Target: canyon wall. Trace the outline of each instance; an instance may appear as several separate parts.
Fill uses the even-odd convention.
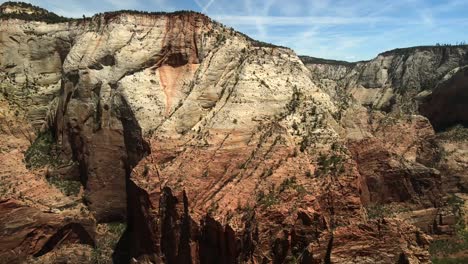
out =
[[[468,63],[468,46],[427,46],[397,49],[381,53],[375,58],[369,61],[350,63],[330,60],[322,61],[305,56],[301,58],[311,71],[312,77],[324,86],[332,84],[339,89],[344,89],[362,105],[370,106],[374,109],[390,112],[419,113],[419,101],[428,96],[441,80],[447,79],[453,70]]]
[[[0,240],[6,260],[45,263],[69,256],[73,261],[86,262],[102,256],[101,241],[106,237],[119,237],[118,243],[105,243],[116,263],[332,263],[429,263],[430,234],[453,235],[455,214],[446,211],[445,198],[448,192],[458,192],[465,182],[466,164],[463,139],[455,142],[450,134],[438,135],[432,129],[464,122],[465,101],[453,98],[465,91],[465,68],[453,70],[467,62],[465,49],[440,47],[441,51],[402,51],[379,55],[374,61],[334,65],[303,62],[292,50],[257,42],[198,13],[184,12],[150,14],[127,11],[101,14],[88,18],[55,23],[3,18],[0,27],[1,134],[2,187],[11,182],[20,184],[2,189],[0,209],[3,213],[1,234],[16,234]],[[13,223],[27,215],[33,220],[15,228]],[[117,233],[114,222],[126,223],[125,232]],[[446,155],[455,145],[463,149]],[[82,254],[69,253],[75,246]],[[389,213],[381,208],[396,209]]]

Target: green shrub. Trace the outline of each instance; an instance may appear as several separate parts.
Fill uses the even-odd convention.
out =
[[[236,32],[248,40],[253,45],[251,46],[258,47],[275,48],[277,48],[290,49],[287,47],[276,45],[269,43],[253,39],[247,35],[243,33],[239,32]]]
[[[122,236],[126,228],[126,224],[118,222],[114,222],[110,223],[103,224],[98,226],[98,230],[104,227],[105,232],[99,232],[96,240],[96,244],[92,252],[92,263],[97,264],[112,263],[112,254],[118,242]]]
[[[292,189],[296,190],[299,194],[303,194],[307,192],[305,188],[301,185],[297,183],[297,181],[296,177],[293,177],[285,179],[279,186],[279,191],[280,193],[288,189]]]
[[[66,180],[56,176],[51,176],[53,177],[48,177],[47,179],[49,183],[57,188],[63,193],[68,196],[77,196],[79,193],[81,187],[81,183],[78,181]]]
[[[337,154],[333,154],[329,156],[325,154],[321,154],[318,159],[317,176],[325,175],[330,174],[336,176],[339,174],[344,172],[343,157],[342,157]]]
[[[257,204],[265,208],[268,208],[274,205],[279,203],[279,200],[274,190],[274,188],[270,188],[269,192],[265,194],[264,191],[259,191],[257,195]]]
[[[299,56],[299,57],[304,64],[319,64],[338,65],[354,67],[356,64],[356,63],[344,61],[334,60],[320,58],[305,56]]]
[[[467,47],[466,43],[460,42],[462,43],[448,44],[450,43],[441,44],[437,43],[436,45],[429,46],[419,46],[403,48],[399,48],[387,51],[384,52],[379,54],[380,55],[386,56],[393,55],[401,55],[408,54],[412,53],[416,51],[433,51],[437,49],[440,49],[450,51],[457,48],[465,48]]]
[[[107,226],[110,233],[116,236],[120,237],[124,232],[126,228],[126,224],[125,223],[115,222],[111,222],[113,223],[108,223]]]
[[[436,240],[432,242],[429,248],[429,252],[433,255],[438,256],[446,256],[448,255],[457,253],[468,249],[468,237],[464,236],[466,237],[459,237],[454,239],[450,239]]]
[[[468,140],[468,129],[461,125],[457,125],[450,128],[449,128],[443,132],[440,132],[437,136],[439,139],[446,140],[460,141],[464,141]]]
[[[457,215],[461,213],[461,207],[464,203],[463,199],[457,196],[452,194],[447,200],[447,204],[452,208],[452,213]]]
[[[27,150],[25,153],[25,159],[26,167],[30,169],[33,168],[37,168],[45,166],[45,165],[55,163],[55,159],[53,153],[55,145],[55,141],[51,132],[49,131],[43,133],[39,133],[36,139]]]
[[[387,206],[379,204],[375,204],[367,207],[366,208],[367,214],[369,219],[379,219],[393,215],[391,211]]]
[[[73,19],[63,17],[39,7],[32,5],[28,3],[18,2],[6,2],[1,6],[5,6],[9,5],[12,6],[16,6],[20,8],[29,9],[35,12],[31,14],[25,13],[10,13],[6,14],[4,13],[0,13],[0,19],[18,19],[28,21],[42,21],[48,23],[58,23],[67,22],[73,20]]]
[[[468,263],[466,262],[458,262],[461,261],[466,261],[466,258],[449,258],[450,255],[468,251],[468,231],[465,226],[463,210],[461,208],[465,202],[462,199],[452,194],[447,201],[447,205],[451,207],[453,212],[457,217],[457,222],[455,226],[456,236],[451,238],[447,239],[436,240],[432,242],[429,248],[431,255],[435,257],[433,263]],[[442,256],[444,258],[437,258]]]

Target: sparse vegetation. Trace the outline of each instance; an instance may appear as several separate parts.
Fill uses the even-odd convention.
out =
[[[434,258],[431,260],[433,264],[464,264],[468,263],[468,257],[461,257],[459,258]]]
[[[23,13],[25,12],[11,13],[0,13],[0,19],[19,19],[27,21],[40,21],[45,22],[49,24],[57,23],[72,22],[82,22],[88,19],[95,20],[97,17],[96,25],[98,29],[101,28],[101,15],[106,23],[112,19],[122,14],[145,15],[163,15],[174,16],[188,14],[197,14],[203,16],[204,14],[189,10],[183,10],[172,12],[152,12],[133,10],[121,10],[96,14],[91,18],[86,18],[83,14],[83,18],[70,18],[64,17],[48,11],[44,9],[37,6],[32,5],[28,3],[20,2],[16,2],[10,1],[2,4],[2,6],[16,6],[20,8],[26,9],[30,9],[34,10],[34,14]]]
[[[451,195],[447,201],[447,205],[451,207],[453,212],[457,217],[458,221],[455,227],[456,235],[454,238],[437,240],[433,241],[430,246],[429,251],[431,254],[433,263],[439,263],[443,264],[448,263],[467,263],[466,261],[468,258],[464,257],[459,257],[456,255],[464,251],[464,253],[468,252],[468,231],[465,224],[463,210],[460,208],[464,205],[464,201],[455,195]]]
[[[318,176],[319,176],[331,174],[335,176],[339,175],[339,174],[344,172],[345,168],[343,163],[344,159],[339,155],[335,153],[334,153],[329,156],[325,154],[321,154],[318,159],[317,177]]]
[[[39,7],[32,5],[28,3],[20,2],[5,2],[1,7],[8,6],[15,6],[22,9],[27,9],[35,11],[31,14],[23,12],[13,13],[6,13],[0,12],[0,19],[18,19],[28,21],[40,21],[48,23],[59,23],[72,21],[74,19],[63,17]]]
[[[207,211],[208,214],[211,215],[215,213],[219,208],[219,204],[217,202],[213,202],[215,203],[212,203]]]
[[[271,207],[271,206],[279,203],[279,200],[273,186],[271,186],[268,192],[269,193],[265,193],[263,190],[260,190],[257,194],[257,204],[265,208],[267,208]]]
[[[450,128],[445,131],[440,133],[437,135],[439,139],[446,140],[463,141],[468,140],[468,128],[465,127],[461,125],[457,125],[455,126]]]
[[[280,201],[279,195],[287,190],[291,189],[296,191],[299,195],[303,195],[307,193],[305,187],[298,183],[296,177],[292,177],[286,179],[282,182],[277,190],[276,190],[274,185],[270,186],[267,192],[260,190],[257,194],[256,200],[258,205],[264,208],[268,208],[274,205],[279,203]]]
[[[58,159],[55,154],[55,141],[53,135],[51,131],[47,131],[45,132],[39,133],[36,139],[27,150],[25,153],[25,159],[26,167],[30,169],[42,167],[48,164],[55,164],[59,163]]]
[[[444,256],[460,252],[461,251],[468,249],[468,235],[467,237],[465,233],[465,237],[460,237],[457,239],[435,240],[435,241],[431,243],[429,250],[432,256],[433,255],[440,255]]]
[[[78,181],[66,180],[61,178],[57,176],[51,176],[53,177],[48,177],[47,180],[50,184],[56,187],[63,193],[68,196],[72,196],[70,195],[76,196],[78,195],[81,187],[81,183]]]
[[[217,34],[219,35],[216,35],[216,44],[217,42],[216,46],[220,45],[224,43],[225,43],[226,39],[225,35],[221,34]]]
[[[460,42],[462,43],[450,44],[443,44],[437,43],[436,45],[428,46],[418,46],[403,48],[399,48],[387,51],[384,52],[379,54],[380,55],[388,56],[389,55],[393,55],[408,54],[417,50],[424,51],[430,51],[436,49],[448,49],[457,48],[461,47],[464,48],[468,47],[465,42]]]
[[[372,204],[365,207],[367,214],[368,219],[370,220],[375,219],[379,219],[396,217],[398,214],[411,211],[411,209],[407,207],[402,207],[401,204]]]
[[[238,202],[238,207],[237,205],[236,211],[243,212],[244,214],[245,215],[249,215],[247,216],[253,215],[255,211],[253,207],[248,203],[247,203],[243,205],[242,204],[240,200]]]
[[[279,187],[279,191],[280,193],[285,191],[288,189],[292,189],[296,190],[299,194],[303,194],[307,192],[305,188],[301,185],[297,183],[297,181],[296,177],[292,177],[286,179],[281,183]]]
[[[457,215],[461,216],[462,211],[461,210],[461,206],[462,206],[464,202],[462,199],[455,195],[451,195],[447,200],[447,204],[452,208],[452,212]]]
[[[145,164],[144,166],[143,173],[142,173],[144,177],[148,177],[150,169],[148,165],[149,164]]]
[[[374,204],[367,207],[366,208],[368,219],[380,219],[391,216],[392,215],[392,211],[386,205],[378,204]]]
[[[257,40],[254,39],[243,33],[239,32],[237,33],[241,35],[244,37],[249,41],[251,42],[254,47],[258,47],[275,48],[279,48],[290,49],[287,47],[281,46],[265,42]]]
[[[337,120],[341,120],[342,117],[344,112],[348,109],[351,104],[352,99],[351,96],[346,93],[347,92],[342,91],[336,96],[338,109],[339,110],[334,113],[332,113],[333,117]]]
[[[303,63],[308,64],[320,64],[337,65],[350,66],[354,66],[356,63],[338,60],[335,60],[320,58],[305,56],[299,56],[299,57]]]
[[[98,225],[98,234],[96,239],[96,243],[95,247],[92,252],[92,263],[97,264],[112,263],[112,255],[113,251],[124,232],[126,228],[126,223],[115,222],[111,223],[102,224]]]
[[[300,91],[298,89],[296,85],[294,85],[293,88],[293,92],[291,98],[291,99],[286,106],[287,109],[289,113],[290,113],[294,112],[299,105],[300,99],[302,95]],[[263,83],[263,80],[262,81]]]
[[[120,14],[130,14],[151,15],[180,15],[193,14],[197,14],[202,16],[206,16],[203,14],[195,11],[189,10],[180,10],[172,12],[162,12],[164,11],[151,12],[138,10],[134,10],[124,9],[125,10],[112,11],[103,13],[99,13],[94,16],[103,15],[112,16],[116,16]]]

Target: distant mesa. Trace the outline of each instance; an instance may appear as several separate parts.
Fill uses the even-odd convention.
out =
[[[9,2],[11,1],[3,3],[0,7],[0,19],[18,19],[28,21],[42,21],[48,23],[55,23],[66,22],[72,20],[58,15],[45,9],[32,5],[28,3],[20,2]]]

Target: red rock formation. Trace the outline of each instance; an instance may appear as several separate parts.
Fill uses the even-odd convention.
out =
[[[381,204],[395,202],[409,202],[421,204],[428,206],[437,205],[441,195],[440,182],[440,173],[436,170],[428,166],[437,161],[438,155],[434,140],[434,133],[430,124],[427,119],[416,116],[406,120],[393,120],[374,118],[370,126],[373,136],[360,139],[351,139],[348,144],[358,165],[359,173],[364,177],[369,194],[368,204],[380,203]]]
[[[94,222],[83,222],[83,220],[75,220],[51,213],[44,213],[37,209],[21,204],[19,201],[11,200],[0,201],[0,232],[3,236],[0,236],[0,259],[6,263],[10,261],[13,262],[31,255],[36,256],[40,256],[52,250],[56,247],[69,243],[81,243],[90,245],[94,245],[93,237],[94,229]]]
[[[92,80],[88,69],[79,68],[66,74],[62,81],[61,97],[56,118],[56,126],[58,139],[68,157],[78,161],[81,173],[81,179],[86,188],[86,198],[89,206],[96,214],[96,218],[100,221],[109,221],[126,218],[126,176],[129,168],[133,167],[138,160],[137,156],[142,156],[147,151],[141,138],[141,130],[125,98],[121,97],[121,106],[117,109],[110,109],[108,103],[98,98],[97,105],[93,100],[107,84],[100,82],[94,84]],[[193,65],[199,62],[197,49],[200,27],[207,22],[204,16],[183,14],[153,17],[147,17],[151,23],[155,23],[160,20],[167,19],[166,28],[159,52],[140,64],[127,69],[121,74],[108,82],[112,90],[116,88],[115,82],[127,75],[148,67],[159,70],[162,85],[167,97],[166,114],[173,110],[174,106],[171,99],[180,85],[175,85],[183,75],[193,75]],[[116,59],[109,54],[90,67],[99,69],[105,66],[114,66]],[[93,57],[102,46],[99,40],[94,49],[88,56]],[[110,19],[109,23],[126,15],[120,15]]]
[[[144,263],[288,263],[428,263],[427,247],[429,239],[415,225],[429,233],[436,232],[427,225],[440,214],[431,209],[441,204],[441,175],[431,166],[440,159],[432,125],[420,116],[394,116],[379,112],[368,112],[351,101],[344,104],[339,100],[334,101],[311,81],[306,68],[291,50],[272,46],[264,47],[236,32],[225,28],[200,14],[184,13],[149,15],[124,12],[105,14],[79,23],[70,23],[73,46],[62,50],[67,54],[63,64],[60,94],[47,117],[58,145],[60,158],[74,161],[84,190],[84,201],[98,222],[127,221],[128,227],[115,251],[130,249],[128,258]],[[93,233],[84,220],[70,221],[65,213],[49,214],[39,205],[20,206],[10,201],[3,204],[5,224],[17,221],[12,212],[35,216],[36,223],[27,223],[4,243],[10,249],[20,248],[30,255],[42,255],[65,243],[92,244]],[[377,215],[373,221],[370,206],[407,206],[415,211],[399,220],[393,215]],[[18,166],[17,172],[27,172],[26,168],[19,166],[22,154],[10,150],[11,158],[0,152],[0,158]],[[367,70],[365,81],[380,83]],[[0,141],[3,145],[15,141],[10,134],[7,141]],[[464,173],[464,167],[460,166],[456,173]],[[28,172],[27,180],[37,174]],[[43,183],[40,190],[50,190]]]

